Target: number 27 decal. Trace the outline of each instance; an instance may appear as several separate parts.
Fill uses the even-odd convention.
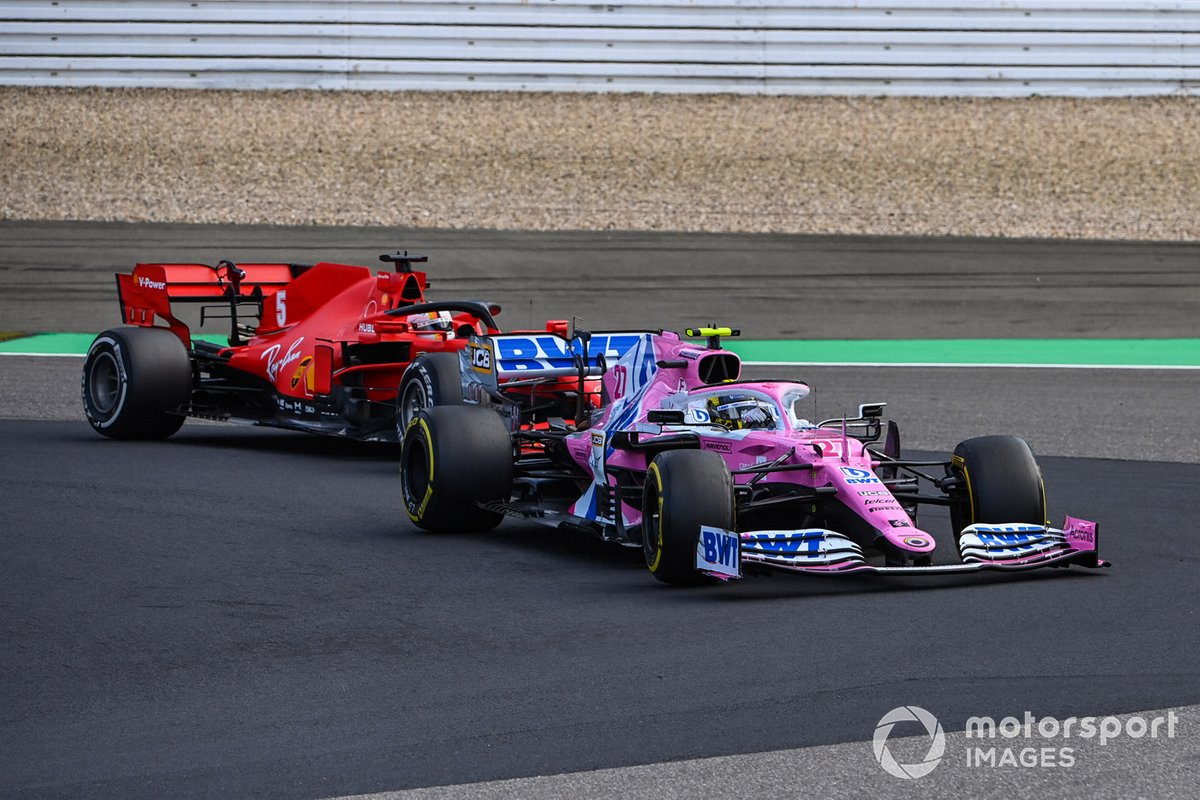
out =
[[[616,365],[611,370],[614,382],[613,395],[613,400],[619,400],[626,394],[628,386],[628,370],[626,366]]]

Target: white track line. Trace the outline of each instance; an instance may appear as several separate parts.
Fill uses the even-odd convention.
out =
[[[1028,369],[1099,369],[1122,370],[1200,370],[1200,365],[1075,364],[1061,363],[1048,364],[1042,363],[992,363],[918,362],[834,362],[812,361],[742,361],[743,366],[796,367],[869,367],[884,368],[888,367],[911,368],[981,368]],[[86,354],[14,352],[0,352],[0,356],[63,358],[84,358]]]
[[[87,354],[53,353],[36,353],[14,352],[0,352],[0,356],[44,357],[55,358],[84,358]]]

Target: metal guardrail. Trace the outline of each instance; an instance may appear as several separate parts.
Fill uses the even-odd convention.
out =
[[[159,86],[206,88],[448,89],[1024,96],[1037,94],[1086,96],[1189,93],[1200,91],[1200,2],[1107,0],[655,0],[608,5],[580,0],[488,0],[401,2],[306,0],[0,0],[0,85]]]

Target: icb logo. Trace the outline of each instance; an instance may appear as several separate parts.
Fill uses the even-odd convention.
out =
[[[864,484],[875,484],[880,483],[879,479],[869,470],[859,468],[841,467],[840,470],[846,478],[846,483],[851,485]]]
[[[943,757],[946,743],[943,729],[936,717],[925,709],[915,706],[900,706],[886,713],[879,721],[873,737],[873,748],[875,757],[882,768],[891,775],[903,779],[913,779],[922,777],[933,771]],[[899,764],[888,750],[888,739],[895,725],[901,722],[917,722],[923,725],[930,739],[929,748],[923,760],[913,764]]]
[[[478,371],[488,372],[491,370],[492,356],[491,350],[487,346],[471,345],[470,357],[473,368]]]

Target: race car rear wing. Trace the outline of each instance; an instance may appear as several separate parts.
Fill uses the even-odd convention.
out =
[[[186,264],[138,263],[131,274],[116,274],[122,319],[125,323],[146,327],[153,326],[156,317],[164,321],[189,348],[191,344],[190,329],[172,314],[171,302],[229,304],[231,321],[231,344],[238,344],[238,306],[255,305],[260,313],[262,300],[287,285],[301,268],[294,265],[275,263],[234,264],[228,261],[222,261],[215,266],[194,263]]]
[[[648,331],[580,331],[570,337],[552,331],[497,334],[488,336],[483,343],[495,356],[486,360],[488,370],[501,380],[569,377],[578,374],[583,361],[587,375],[594,377],[602,375],[607,363],[614,362],[645,337],[655,333]],[[477,369],[480,363],[476,360],[473,364]]]
[[[628,350],[655,333],[647,331],[618,331],[596,332],[578,330],[568,337],[563,321],[550,321],[545,332],[533,331],[472,337],[467,348],[460,352],[460,373],[464,387],[475,383],[494,397],[502,383],[510,387],[574,377],[578,380],[576,419],[582,417],[586,379],[600,377],[606,372],[608,362],[618,360]]]

